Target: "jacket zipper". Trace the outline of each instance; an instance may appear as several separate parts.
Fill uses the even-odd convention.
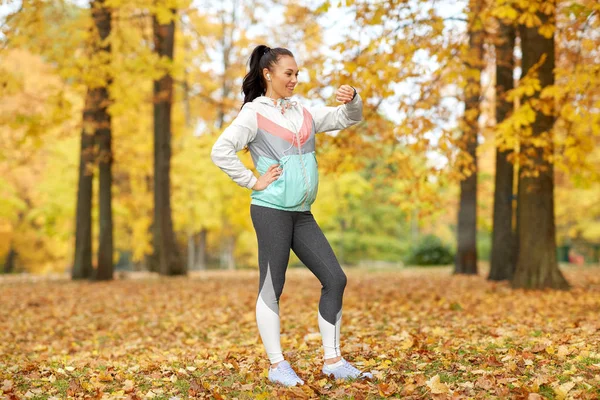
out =
[[[310,185],[309,184],[307,173],[304,165],[303,160],[301,149],[300,140],[297,132],[295,132],[296,142],[297,140],[298,153],[300,158],[300,162],[302,169],[303,175],[305,182],[305,194],[302,205],[302,208],[304,208],[306,204],[306,202],[308,198]]]
[[[300,162],[302,169],[303,175],[305,182],[305,193],[304,198],[302,203],[302,207],[304,208],[309,194],[309,189],[310,187],[307,174],[303,161],[299,136],[299,134],[294,128],[294,133],[296,140],[298,149],[298,153],[300,158]],[[277,110],[277,106],[275,103],[274,105]],[[302,129],[302,125],[301,124],[300,129],[301,130]]]

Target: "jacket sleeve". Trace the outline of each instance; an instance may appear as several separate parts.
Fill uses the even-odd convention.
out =
[[[346,104],[335,107],[314,107],[309,109],[315,123],[316,128],[316,132],[324,132],[343,129],[356,124],[363,120],[363,104],[360,95],[357,93],[353,100]]]
[[[220,135],[212,148],[211,157],[213,163],[226,173],[231,179],[239,185],[250,189],[256,184],[257,179],[251,170],[246,167],[239,158],[236,153],[241,150],[256,137],[257,131],[256,112],[253,103],[247,103],[234,120]]]

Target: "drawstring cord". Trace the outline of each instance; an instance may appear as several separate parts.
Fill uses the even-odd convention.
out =
[[[281,98],[279,99],[274,101],[275,103],[276,108],[277,108],[281,111],[282,115],[285,114],[285,111],[297,105],[297,101],[292,101],[286,98]]]

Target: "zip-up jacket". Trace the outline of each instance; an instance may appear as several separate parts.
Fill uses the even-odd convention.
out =
[[[236,153],[248,145],[255,168],[262,176],[272,164],[278,164],[283,170],[279,178],[262,191],[252,191],[252,204],[288,211],[308,211],[316,198],[318,187],[318,165],[315,153],[315,133],[338,130],[354,125],[362,120],[362,100],[357,93],[353,100],[346,104],[335,107],[324,107],[306,108],[294,101],[283,99],[276,106],[271,98],[261,96],[245,104],[236,118],[221,134],[212,148],[211,158],[214,163],[239,185],[251,189],[256,184],[257,179],[251,170],[245,167]]]

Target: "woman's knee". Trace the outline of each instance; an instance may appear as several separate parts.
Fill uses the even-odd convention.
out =
[[[347,278],[346,274],[342,272],[341,274],[339,286],[343,289],[346,287],[347,283]]]
[[[340,273],[333,275],[333,277],[327,282],[328,289],[343,292],[346,286],[347,282],[347,277],[345,273],[344,272],[340,272]]]

